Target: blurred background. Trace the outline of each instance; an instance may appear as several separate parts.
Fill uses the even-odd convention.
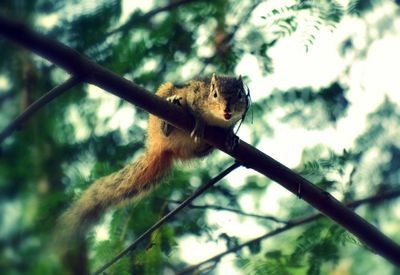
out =
[[[64,43],[118,74],[154,92],[161,83],[168,81],[179,83],[192,78],[212,74],[242,75],[251,92],[252,106],[238,136],[304,176],[345,202],[398,190],[400,186],[400,16],[399,1],[360,0],[312,1],[155,0],[151,1],[103,0],[97,1],[1,0],[0,13],[23,22],[35,30]],[[91,85],[80,85],[64,94],[43,109],[0,145],[0,274],[76,274],[77,266],[62,266],[48,247],[57,218],[95,179],[120,169],[143,152],[148,113]],[[275,183],[250,170],[241,167],[156,232],[136,250],[111,267],[106,274],[176,274],[186,268],[285,225],[289,221],[315,213],[314,209]],[[260,239],[199,267],[196,274],[399,274],[400,270],[372,252],[356,239],[328,219],[320,219],[293,228],[267,239]],[[153,192],[140,201],[108,212],[88,235],[86,247],[80,251],[80,270],[93,271],[119,252],[201,184],[217,174],[232,162],[230,157],[220,152],[215,152],[206,159],[177,167],[172,176]],[[65,72],[43,59],[0,37],[0,130],[39,97],[69,77]],[[360,206],[356,211],[400,244],[400,200],[383,198]]]

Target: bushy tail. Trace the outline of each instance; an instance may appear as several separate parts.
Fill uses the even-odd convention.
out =
[[[60,245],[65,246],[73,243],[73,242],[82,238],[89,227],[98,220],[99,216],[109,207],[115,205],[133,198],[147,190],[163,177],[171,168],[173,161],[173,157],[172,152],[166,151],[148,151],[135,162],[112,174],[99,179],[92,184],[83,194],[80,199],[69,208],[60,218],[55,232],[57,241],[61,241]]]

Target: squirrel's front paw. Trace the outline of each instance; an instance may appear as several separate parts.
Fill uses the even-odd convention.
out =
[[[165,121],[161,121],[161,129],[165,136],[168,137],[171,133],[173,131],[174,127]],[[183,98],[182,96],[172,95],[174,96],[167,97],[166,100],[176,105],[181,106],[182,106],[181,101]]]
[[[203,139],[204,135],[205,124],[202,120],[198,119],[196,119],[195,124],[195,126],[192,132],[191,133],[191,137],[194,139],[195,143],[198,143]]]
[[[166,100],[172,103],[177,105],[182,106],[181,101],[183,98],[182,96],[174,95],[173,96],[167,97]]]

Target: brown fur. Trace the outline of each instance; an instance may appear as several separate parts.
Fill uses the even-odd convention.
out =
[[[62,215],[59,221],[57,232],[58,238],[68,245],[70,241],[83,236],[87,228],[94,223],[105,210],[111,206],[125,202],[148,190],[160,180],[170,170],[175,160],[187,160],[198,157],[202,157],[211,152],[212,147],[201,140],[194,141],[190,134],[174,127],[168,136],[162,130],[162,120],[150,114],[149,121],[147,143],[147,150],[137,161],[114,173],[96,181],[86,190],[78,201]],[[157,91],[157,95],[164,98],[172,96],[179,96],[181,106],[195,116],[196,120],[200,119],[205,121],[205,123],[230,129],[244,114],[247,108],[247,103],[241,79],[225,77],[217,77],[213,75],[211,79],[190,81],[185,85],[181,87],[168,83],[162,85]],[[228,120],[224,118],[224,111],[228,108],[233,117]],[[218,92],[218,97],[213,97],[213,92]]]

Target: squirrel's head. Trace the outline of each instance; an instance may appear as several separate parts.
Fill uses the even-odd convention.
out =
[[[214,73],[211,78],[210,82],[209,99],[209,104],[210,110],[212,110],[215,116],[229,123],[229,122],[233,124],[240,120],[244,115],[247,110],[249,104],[247,95],[245,91],[243,82],[241,76],[236,77],[224,76],[218,76]]]

